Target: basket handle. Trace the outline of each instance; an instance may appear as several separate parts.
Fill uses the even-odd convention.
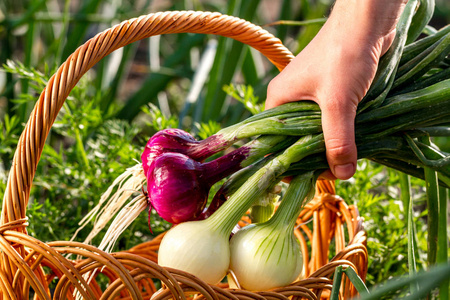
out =
[[[41,94],[20,137],[11,168],[4,197],[0,225],[25,218],[26,208],[28,203],[31,186],[46,138],[55,119],[65,100],[73,88],[84,74],[105,56],[118,49],[136,41],[156,35],[174,33],[193,33],[214,34],[232,38],[249,45],[258,50],[264,55],[281,71],[294,57],[290,51],[282,44],[280,40],[262,28],[244,20],[235,17],[209,12],[181,11],[171,11],[146,15],[123,22],[98,34],[76,50],[59,68],[49,81],[46,87]]]

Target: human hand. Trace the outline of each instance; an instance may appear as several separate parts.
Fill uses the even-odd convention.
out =
[[[354,121],[358,104],[367,92],[375,75],[380,57],[387,51],[395,36],[395,27],[402,10],[407,1],[377,0],[337,0],[331,15],[320,31],[304,50],[298,54],[284,70],[270,82],[267,93],[266,109],[290,102],[301,100],[312,100],[319,104],[322,112],[322,125],[326,147],[326,154],[330,169],[321,176],[327,179],[347,179],[353,176],[356,170],[357,152],[354,133]]]

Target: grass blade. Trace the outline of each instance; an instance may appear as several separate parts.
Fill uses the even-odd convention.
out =
[[[413,220],[413,202],[411,197],[409,202],[408,213],[408,228],[407,226],[408,234],[408,266],[410,277],[417,273],[416,258],[416,253],[418,253],[416,230]],[[417,284],[412,283],[410,286],[411,293],[413,293],[418,289]]]
[[[244,78],[246,83],[249,85],[254,86],[258,85],[260,78],[258,69],[261,69],[255,64],[257,63],[255,60],[254,55],[257,55],[249,48],[247,48],[244,55],[244,58],[242,66],[242,74]]]
[[[438,239],[437,262],[440,263],[448,263],[448,235],[447,231],[448,223],[448,202],[449,198],[448,193],[449,189],[443,187],[439,187],[439,222]],[[441,284],[440,289],[440,296],[439,294],[441,300],[446,300],[450,299],[450,280],[448,279]]]
[[[295,26],[299,26],[318,25],[323,25],[327,20],[327,18],[315,18],[317,19],[313,19],[301,21],[285,20],[281,20],[267,24],[263,25],[266,26],[284,25]]]
[[[32,3],[28,8],[25,13],[22,14],[20,18],[11,22],[11,29],[13,29],[25,24],[29,22],[33,17],[36,12],[44,6],[47,0],[42,0],[38,1],[32,1]]]
[[[61,61],[64,61],[70,54],[74,52],[79,45],[83,44],[83,40],[86,33],[90,25],[88,22],[81,22],[76,24],[71,30],[69,30],[70,34],[70,38],[68,39],[62,52],[62,56],[57,58]],[[91,0],[89,1],[83,1],[83,5],[77,13],[77,14],[82,15],[88,15],[96,12],[102,0]]]
[[[124,106],[117,114],[116,118],[132,121],[141,110],[142,106],[148,103],[155,103],[159,92],[165,89],[167,85],[175,76],[175,74],[157,73],[152,73],[143,83],[140,89],[129,98]],[[173,54],[166,59],[163,68],[167,69],[171,69],[173,68],[182,62],[188,60],[190,49],[202,43],[206,35],[196,34],[194,35],[185,35],[185,36],[180,43],[184,46],[179,48]]]
[[[206,121],[210,119],[215,120],[220,118],[225,103],[226,95],[222,88],[225,84],[229,84],[234,76],[238,66],[242,61],[244,52],[244,44],[230,39],[228,39],[223,43],[220,42],[224,39],[220,39],[218,47],[218,51],[216,55],[216,60],[213,67],[205,99],[202,121]],[[256,13],[259,1],[252,0],[250,1],[242,1],[238,13],[238,17],[251,21]]]
[[[279,20],[291,20],[293,17],[293,13],[291,0],[283,0],[282,4],[280,9]],[[277,37],[283,42],[284,42],[287,35],[288,26],[279,26],[277,29]]]
[[[428,254],[427,258],[428,266],[434,265],[436,263],[437,255],[437,242],[438,238],[439,216],[439,190],[437,172],[427,167],[424,168],[426,185],[427,203],[428,212],[427,216],[428,234]],[[428,137],[420,138],[421,142],[425,144],[430,145],[430,141]]]
[[[316,22],[316,20],[321,20],[318,18],[323,18],[324,15],[326,15],[330,7],[324,3],[320,1],[314,2],[306,0],[301,1],[300,8],[301,17],[299,18],[305,22],[312,22],[304,20],[312,20],[313,23],[308,24],[304,29],[302,29],[296,39],[297,39],[298,47],[294,53],[296,54],[303,50],[317,34],[323,25],[322,21]]]
[[[201,91],[204,86],[209,74],[214,61],[214,57],[216,53],[217,47],[217,41],[214,39],[209,40],[205,50],[201,57],[192,81],[192,84],[188,93],[186,97],[184,107],[179,115],[179,123],[180,129],[183,122],[184,117],[186,116],[199,98]],[[193,118],[198,123],[198,116]]]
[[[413,276],[416,272],[416,262],[415,255],[416,249],[415,240],[415,228],[413,222],[413,203],[411,195],[411,186],[410,177],[406,174],[402,172],[399,172],[400,183],[401,193],[401,199],[403,203],[405,218],[407,220],[408,250],[408,267],[410,276]],[[410,289],[411,293],[414,293],[417,289],[417,285],[411,284]]]
[[[69,22],[69,16],[70,0],[65,0],[64,2],[64,6],[63,17],[60,35],[57,40],[57,47],[55,55],[54,66],[55,69],[64,61],[62,55],[65,44],[64,42],[68,43],[71,39],[67,39],[68,28]]]
[[[226,50],[232,42],[231,40],[222,36],[218,36],[218,43],[215,57],[213,65],[210,73],[209,78],[206,89],[206,94],[201,104],[196,109],[196,115],[201,115],[200,121],[207,119],[205,112],[207,111],[214,101],[213,100],[217,92],[217,87],[220,87],[220,76],[222,72],[224,61],[227,56]],[[237,0],[233,0],[228,2],[227,9],[227,15],[235,15],[237,7]]]
[[[401,194],[400,196],[403,203],[403,206],[405,215],[405,219],[408,219],[409,213],[408,207],[411,200],[411,193],[410,195],[411,186],[410,179],[408,175],[401,172],[399,172],[400,186]]]
[[[450,278],[450,264],[443,264],[432,268],[428,271],[423,271],[418,273],[412,277],[402,277],[395,279],[390,279],[388,282],[381,286],[376,286],[371,289],[370,293],[360,297],[361,300],[378,300],[391,293],[398,291],[411,284],[417,284],[421,287],[417,292],[402,299],[421,299],[433,289],[441,284],[445,280]]]
[[[336,267],[333,279],[333,284],[331,292],[330,300],[339,300],[339,295],[342,278],[343,268],[342,266],[337,266],[339,267]]]
[[[106,93],[102,98],[100,104],[104,111],[107,112],[109,108],[113,103],[116,97],[120,84],[126,77],[128,73],[128,69],[130,62],[131,64],[131,59],[135,54],[138,47],[138,43],[134,43],[126,46],[122,48],[123,50],[122,57],[119,65],[114,77],[110,83],[108,84],[109,88]]]
[[[358,275],[352,267],[349,267],[344,270],[344,271],[346,275],[350,280],[357,290],[361,297],[369,293],[369,291],[367,287],[363,281]]]
[[[28,29],[26,35],[24,51],[24,56],[25,55],[23,63],[25,67],[31,67],[31,61],[34,37],[35,29],[35,25],[33,21],[28,24]],[[21,121],[22,122],[26,122],[28,116],[29,104],[27,101],[18,105],[16,115],[18,115]],[[26,94],[28,93],[29,84],[29,80],[25,78],[20,79],[21,85],[21,93]]]

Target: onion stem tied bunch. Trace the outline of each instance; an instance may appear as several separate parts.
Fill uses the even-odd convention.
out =
[[[325,145],[320,122],[320,108],[310,101],[298,101],[270,109],[227,128],[202,141],[196,141],[192,139],[178,147],[165,148],[170,152],[178,152],[199,163],[233,145],[240,139],[266,139],[271,142],[282,135],[286,143],[254,154],[244,155],[236,167],[221,161],[230,171],[219,178],[229,177],[215,196],[209,213],[203,214],[204,220],[195,220],[204,209],[203,203],[189,220],[172,228],[163,239],[159,252],[159,264],[187,271],[212,284],[218,283],[231,268],[244,288],[252,290],[263,290],[290,283],[299,275],[298,262],[299,251],[294,245],[291,226],[305,197],[309,194],[317,174],[328,168],[325,153]],[[450,30],[446,27],[422,40],[408,44],[411,36],[417,37],[426,24],[415,14],[417,1],[409,1],[398,23],[395,39],[390,49],[381,59],[377,74],[367,95],[360,104],[355,121],[355,134],[359,158],[366,158],[420,178],[424,178],[424,169],[429,168],[437,172],[440,185],[450,187],[450,155],[442,151],[435,145],[421,143],[422,137],[448,136],[450,131],[450,65],[448,59],[450,51]],[[245,227],[236,233],[229,242],[231,232],[240,219],[258,198],[267,193],[285,176],[295,176],[287,193],[282,199],[279,209],[267,222]],[[150,140],[143,158],[150,174],[158,159],[147,154],[153,152]],[[270,273],[285,262],[293,270],[280,277]],[[159,193],[151,189],[149,197],[156,202],[169,198],[173,186],[161,193],[158,200],[151,197]],[[207,171],[206,177],[216,178],[215,173]],[[147,176],[150,187],[155,177]],[[272,232],[284,232],[277,239]],[[205,183],[209,182],[207,178],[201,178]],[[276,254],[269,254],[268,248]]]

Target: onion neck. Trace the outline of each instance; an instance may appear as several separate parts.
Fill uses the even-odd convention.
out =
[[[228,236],[240,219],[251,206],[257,198],[264,194],[273,183],[279,181],[282,175],[289,167],[291,163],[296,162],[307,156],[324,150],[324,145],[323,134],[319,134],[314,136],[307,136],[300,139],[281,154],[270,161],[253,175],[225,202],[215,213],[205,220],[207,223],[221,234]]]
[[[212,161],[203,164],[204,180],[211,185],[243,168],[252,164],[268,154],[278,151],[293,144],[298,138],[292,137],[273,135],[269,135],[267,136],[261,136],[255,139],[243,146],[231,152]]]
[[[228,180],[224,183],[216,193],[213,198],[208,208],[200,217],[201,220],[208,218],[210,216],[227,201],[229,197],[253,175],[275,156],[271,155],[270,156],[266,156],[258,161],[232,174]]]
[[[205,220],[209,225],[223,235],[228,236],[240,219],[251,206],[256,199],[266,192],[267,188],[275,181],[279,178],[282,173],[289,167],[275,158],[259,170],[236,191],[215,213]]]
[[[248,157],[250,150],[248,147],[242,147],[226,155],[220,157],[212,161],[208,162],[202,164],[202,172],[204,177],[203,179],[211,186],[215,183],[224,178],[234,173],[242,168],[241,164],[244,159]]]
[[[217,153],[230,147],[236,140],[228,140],[226,136],[219,134],[215,134],[199,142],[192,147],[186,150],[185,154],[194,159],[200,162]]]
[[[212,155],[228,148],[240,139],[247,138],[263,134],[272,134],[276,135],[286,133],[284,122],[280,120],[289,118],[303,113],[308,114],[320,114],[320,109],[318,105],[311,101],[299,101],[281,105],[277,107],[264,111],[241,122],[223,129],[211,136],[199,142],[189,149],[187,149],[185,154],[198,161],[203,161]],[[308,132],[301,133],[306,134],[319,131],[318,129],[308,129]],[[299,134],[299,128],[295,128],[296,134]]]
[[[315,183],[317,176],[314,176],[314,171],[296,176],[291,180],[289,187],[278,208],[272,218],[268,221],[271,225],[282,228],[286,228],[286,232],[292,232],[296,223],[296,221],[303,207],[313,196]]]

